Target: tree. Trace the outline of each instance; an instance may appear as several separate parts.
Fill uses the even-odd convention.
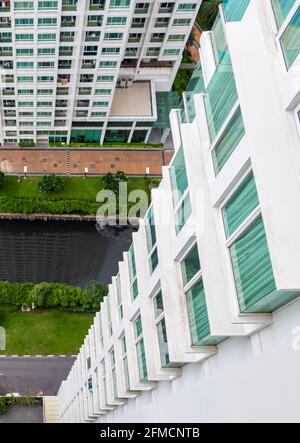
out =
[[[115,175],[110,172],[106,174],[103,178],[103,183],[106,189],[111,190],[117,195],[118,195],[119,191],[119,183],[128,181],[128,179],[123,171],[116,171]]]
[[[5,185],[6,181],[6,177],[4,173],[2,172],[0,172],[0,189]]]
[[[43,176],[42,180],[38,183],[38,187],[39,191],[45,193],[58,192],[62,190],[64,186],[64,182],[62,178],[54,174],[46,176],[48,175]]]
[[[219,10],[219,4],[222,3],[222,0],[204,0],[202,4],[198,13],[198,17],[197,21],[202,29],[205,30],[210,30],[214,22]]]

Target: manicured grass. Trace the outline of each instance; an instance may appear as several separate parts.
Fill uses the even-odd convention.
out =
[[[77,354],[86,334],[93,320],[94,315],[85,313],[75,313],[63,312],[55,310],[48,310],[38,309],[32,312],[21,312],[19,307],[0,305],[0,325],[4,327],[6,331],[6,351],[0,351],[0,354],[21,355],[56,355],[63,354],[68,355]]]
[[[96,196],[99,191],[104,188],[102,177],[88,177],[85,179],[82,177],[63,177],[65,185],[62,191],[55,193],[43,194],[38,191],[38,183],[41,179],[41,177],[28,177],[18,182],[17,177],[13,176],[6,176],[6,183],[0,191],[0,196],[21,197],[25,197],[30,198],[35,197],[48,199],[51,196],[57,199],[68,200],[82,200],[95,202]],[[149,193],[149,180],[142,177],[130,177],[128,180],[128,190],[129,192],[135,189],[141,189]]]

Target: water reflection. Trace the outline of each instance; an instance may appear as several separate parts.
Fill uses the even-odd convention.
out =
[[[44,281],[53,282],[63,282],[83,287],[92,279],[109,283],[112,275],[116,275],[118,268],[118,261],[122,259],[122,253],[128,249],[131,241],[132,230],[128,228],[107,228],[99,232],[94,223],[87,222],[27,221],[4,221],[0,220],[0,280],[8,280],[12,282],[19,282],[28,281],[36,283]]]

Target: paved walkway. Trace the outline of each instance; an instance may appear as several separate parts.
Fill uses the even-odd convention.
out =
[[[144,175],[148,167],[149,173],[155,175],[160,175],[162,166],[169,163],[173,155],[173,151],[149,150],[128,149],[124,150],[112,149],[73,149],[69,150],[65,149],[22,149],[4,148],[0,150],[0,171],[12,174],[22,174],[26,165],[28,174],[45,174],[49,173],[64,174],[70,173],[71,175],[76,174],[82,175],[87,167],[89,174],[104,174],[121,170],[130,175]]]
[[[66,379],[69,372],[76,358],[70,357],[0,357],[0,396],[12,392],[23,394],[27,393],[36,394],[42,391],[44,395],[56,395],[62,381]]]

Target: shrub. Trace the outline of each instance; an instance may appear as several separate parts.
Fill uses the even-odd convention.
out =
[[[6,181],[6,177],[4,173],[2,172],[0,172],[0,189],[5,185]]]
[[[47,175],[43,176],[42,180],[38,183],[38,188],[40,192],[47,193],[58,192],[62,190],[64,186],[64,182],[62,178],[57,176],[54,174],[50,175]]]
[[[43,282],[35,285],[32,283],[11,283],[7,281],[0,281],[0,304],[20,306],[25,303],[30,306],[33,302],[37,308],[59,308],[65,311],[84,312],[94,312],[98,310],[103,299],[107,294],[107,285],[100,282],[93,281],[84,289],[68,285],[64,283],[51,283]]]
[[[24,147],[22,148],[30,147],[34,147],[36,146],[34,141],[32,140],[22,140],[24,141],[20,141],[18,144],[19,147]]]
[[[24,405],[29,406],[42,403],[42,399],[35,397],[27,396],[23,396],[21,397],[0,397],[0,415],[2,415],[6,414],[11,406],[16,405]]]
[[[103,183],[106,189],[112,190],[114,193],[118,195],[119,189],[119,183],[128,181],[128,179],[125,175],[123,171],[118,171],[114,174],[110,173],[110,172],[106,174],[103,178]]]

